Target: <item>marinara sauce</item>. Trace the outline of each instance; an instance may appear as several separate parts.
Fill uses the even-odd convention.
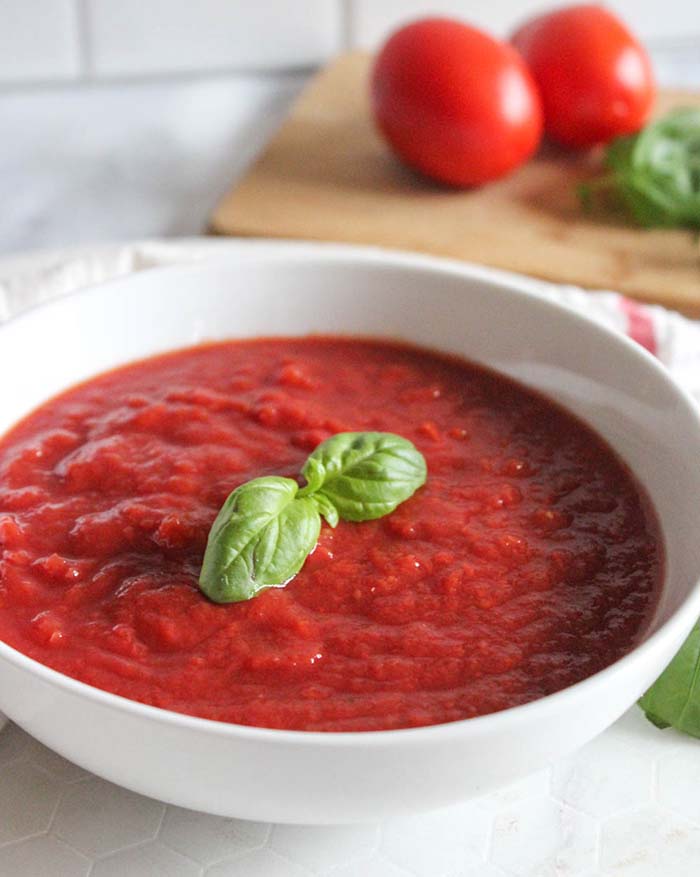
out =
[[[128,365],[67,391],[26,417],[0,443],[0,638],[26,655],[79,680],[141,702],[206,718],[266,727],[330,731],[360,731],[428,725],[490,713],[547,695],[597,672],[629,651],[647,627],[658,598],[664,553],[654,511],[630,472],[605,443],[579,420],[536,393],[464,361],[397,343],[338,337],[237,340],[195,347]],[[312,449],[335,432],[392,431],[412,440],[428,460],[428,483],[393,513],[377,521],[324,526],[316,549],[294,581],[241,604],[214,605],[198,590],[197,581],[209,528],[228,493],[244,481],[267,474],[295,477]]]

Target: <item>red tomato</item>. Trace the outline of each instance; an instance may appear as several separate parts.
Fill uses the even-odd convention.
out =
[[[394,150],[408,165],[439,181],[458,186],[478,185],[505,175],[530,157],[537,147],[542,134],[542,114],[539,97],[530,74],[513,48],[465,24],[450,20],[434,18],[421,20],[404,27],[391,36],[376,59],[372,75],[372,102],[377,125]]]
[[[641,128],[650,114],[655,94],[653,74],[647,53],[617,17],[603,7],[596,5],[580,5],[558,10],[533,19],[524,25],[514,34],[512,41],[527,63],[539,87],[544,107],[546,134],[566,146],[581,147],[606,142],[619,135],[635,132]]]

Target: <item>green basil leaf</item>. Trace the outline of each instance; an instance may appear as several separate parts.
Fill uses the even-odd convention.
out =
[[[283,586],[299,571],[308,555],[315,548],[321,525],[318,506],[313,499],[298,497],[298,484],[291,479],[273,476],[257,478],[240,486],[230,494],[214,522],[210,532],[199,581],[200,588],[209,598],[218,603],[238,602],[249,599],[265,588]]]
[[[310,494],[308,498],[315,502],[319,512],[330,526],[334,528],[338,525],[339,515],[338,511],[329,498],[321,494]]]
[[[638,224],[647,227],[684,227],[700,230],[700,108],[675,108],[636,134],[618,138],[609,145],[606,152],[607,174],[586,184],[579,189],[584,207],[591,207],[597,194],[607,203],[620,204]]]
[[[327,500],[335,507],[341,518],[351,521],[362,521],[375,519],[390,513],[425,483],[427,472],[424,458],[411,442],[404,438],[390,433],[349,433],[334,435],[317,447],[301,470],[308,483],[300,492],[300,496],[313,496],[319,502]]]
[[[698,622],[678,653],[660,677],[642,697],[639,701],[639,705],[652,723],[661,728],[672,727],[686,734],[700,738],[700,622]]]

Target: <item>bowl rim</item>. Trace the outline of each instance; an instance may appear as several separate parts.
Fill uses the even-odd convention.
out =
[[[651,634],[646,636],[618,660],[578,682],[543,697],[485,715],[417,727],[369,731],[312,731],[269,728],[208,719],[146,704],[85,683],[53,669],[0,641],[0,658],[73,696],[94,701],[103,707],[152,722],[226,738],[290,746],[350,747],[419,746],[510,729],[539,716],[542,720],[607,682],[625,675],[633,665],[662,646],[665,640],[674,638],[700,616],[700,578],[670,617]],[[661,361],[631,338],[558,301],[547,298],[538,291],[538,279],[467,262],[380,247],[320,242],[248,238],[221,242],[221,253],[208,252],[196,261],[155,266],[96,283],[30,306],[0,325],[0,338],[6,327],[32,319],[35,312],[60,308],[65,302],[95,295],[116,285],[128,284],[144,275],[156,274],[162,276],[207,272],[218,267],[240,263],[241,257],[256,257],[260,260],[288,260],[299,263],[347,264],[417,270],[475,281],[529,301],[533,306],[562,316],[615,345],[620,345],[651,369],[692,415],[700,433],[700,406],[685,388],[674,381]],[[667,564],[661,590],[667,586]]]

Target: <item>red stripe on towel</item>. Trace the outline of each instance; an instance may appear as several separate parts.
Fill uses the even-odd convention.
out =
[[[645,306],[626,298],[620,297],[620,306],[627,318],[627,334],[651,353],[657,355],[657,341],[653,321],[649,312]]]

